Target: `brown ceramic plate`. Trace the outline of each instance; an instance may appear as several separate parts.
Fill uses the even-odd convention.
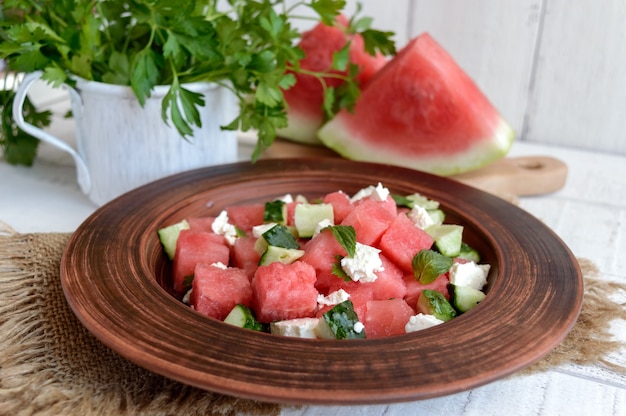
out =
[[[556,346],[573,326],[581,307],[583,288],[581,273],[573,254],[554,233],[528,213],[496,197],[448,179],[401,168],[335,159],[284,159],[227,165],[192,171],[163,179],[128,193],[97,210],[74,233],[62,259],[61,276],[66,298],[81,322],[107,346],[138,365],[184,383],[217,392],[249,398],[286,403],[353,404],[393,402],[430,398],[470,389],[506,376],[536,361]],[[192,215],[213,214],[230,205],[264,201],[290,193],[314,197],[340,189],[350,194],[380,181],[394,193],[408,194],[418,192],[439,201],[447,214],[447,221],[465,225],[464,238],[482,253],[484,260],[491,264],[487,298],[473,310],[442,325],[419,332],[385,339],[330,341],[289,338],[240,329],[202,316],[169,295],[169,266],[157,237],[157,229]]]

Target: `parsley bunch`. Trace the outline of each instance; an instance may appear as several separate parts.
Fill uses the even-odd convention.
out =
[[[197,107],[204,104],[202,96],[185,88],[184,83],[203,81],[219,83],[231,89],[239,99],[240,115],[223,129],[247,131],[254,128],[259,138],[253,157],[254,161],[274,140],[277,129],[287,126],[286,105],[282,91],[294,85],[303,51],[296,46],[301,34],[293,25],[294,21],[312,13],[316,20],[331,25],[347,4],[344,0],[281,1],[277,0],[130,0],[5,0],[0,10],[0,59],[5,59],[12,70],[23,72],[44,71],[43,79],[55,86],[73,82],[71,75],[100,82],[130,86],[142,105],[156,85],[169,85],[170,89],[162,103],[162,118],[174,125],[184,138],[192,135],[192,126],[201,124]],[[312,73],[322,79],[325,75],[337,77],[333,69],[349,70],[342,88],[326,88],[324,108],[331,113],[343,107],[351,107],[358,96],[358,88],[354,88],[355,69],[348,67],[348,39],[345,46],[336,56],[328,74]],[[382,32],[370,28],[372,19],[356,16],[361,12],[359,6],[346,31],[363,35],[368,53],[395,53],[391,32]]]

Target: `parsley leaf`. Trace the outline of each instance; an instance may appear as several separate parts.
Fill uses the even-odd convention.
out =
[[[39,144],[39,140],[31,136],[20,129],[15,125],[12,114],[15,91],[8,90],[0,90],[0,145],[3,149],[5,159],[9,164],[18,165],[32,166],[37,150]],[[39,112],[27,97],[24,103],[24,118],[26,122],[40,128],[46,127],[51,123],[51,111],[45,111]]]
[[[436,279],[439,275],[448,271],[453,264],[453,259],[431,250],[424,249],[417,253],[412,260],[412,266],[415,278],[417,280],[421,283],[426,284],[430,283]]]

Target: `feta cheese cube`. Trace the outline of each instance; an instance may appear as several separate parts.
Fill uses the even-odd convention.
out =
[[[345,273],[354,281],[359,281],[364,283],[369,282],[374,282],[378,277],[374,272],[379,272],[384,270],[379,254],[382,251],[374,247],[368,246],[357,242],[354,257],[347,257],[342,258],[340,264]]]
[[[319,318],[296,318],[298,319],[284,320],[270,323],[270,330],[272,334],[292,337],[305,338],[317,338],[316,329],[319,323]]]
[[[417,331],[432,327],[440,324],[444,322],[432,315],[424,314],[421,313],[411,317],[405,326],[405,332],[408,333]]]
[[[354,324],[353,328],[355,332],[360,334],[365,328],[364,324],[362,322],[358,321]]]
[[[474,262],[468,262],[466,263],[454,263],[449,272],[450,282],[458,286],[465,286],[473,288],[477,290],[481,290],[487,282],[487,276],[491,266],[487,264],[479,265]]]

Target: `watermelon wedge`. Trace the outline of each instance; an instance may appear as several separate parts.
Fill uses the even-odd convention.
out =
[[[350,43],[350,61],[360,66],[360,70],[356,78],[361,86],[365,85],[388,60],[382,55],[372,56],[365,51],[363,38],[359,35],[349,35],[344,32],[349,23],[345,16],[339,15],[334,26],[328,26],[320,22],[312,29],[303,33],[299,46],[305,52],[305,58],[300,61],[300,68],[315,72],[329,72],[346,75],[347,71],[330,70],[332,66],[333,54],[343,48],[348,40]],[[298,73],[294,73],[296,84],[283,92],[287,105],[288,127],[278,130],[278,136],[296,142],[321,145],[316,133],[325,122],[322,108],[323,100],[323,88],[320,80],[314,76]],[[343,82],[340,78],[324,77],[324,82],[330,87],[337,87]]]
[[[356,105],[353,113],[343,110],[321,128],[318,134],[324,144],[348,159],[386,163],[442,175],[456,174],[482,167],[506,155],[514,141],[514,131],[476,85],[445,50],[429,34],[425,33],[415,38],[369,81]]]

